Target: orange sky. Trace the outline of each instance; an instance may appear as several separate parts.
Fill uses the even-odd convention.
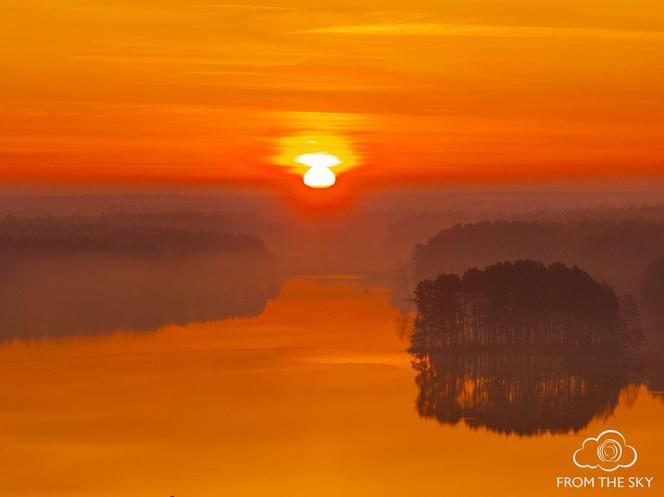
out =
[[[308,141],[322,141],[349,159],[339,170],[338,185],[477,181],[664,176],[664,5],[658,0],[423,0],[323,1],[319,0],[202,2],[179,0],[11,0],[4,2],[0,28],[3,77],[0,81],[0,182],[159,182],[301,184],[292,159]]]

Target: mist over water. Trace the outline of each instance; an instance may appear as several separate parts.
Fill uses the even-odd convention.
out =
[[[536,479],[566,469],[578,440],[610,427],[624,430],[639,443],[645,473],[653,469],[656,450],[644,440],[654,436],[664,411],[661,357],[664,323],[660,314],[664,207],[654,192],[626,197],[577,193],[378,193],[361,198],[341,211],[311,213],[272,196],[242,192],[229,195],[106,195],[1,199],[0,231],[0,385],[3,389],[0,420],[6,434],[0,462],[9,470],[2,484],[18,497],[53,489],[66,469],[94,458],[105,463],[67,488],[67,495],[162,495],[214,495],[219,491],[259,496],[275,489],[298,496],[301,472],[317,482],[326,481],[332,494],[370,492],[381,473],[381,496],[411,488],[414,466],[447,467],[466,482],[466,495],[515,495],[534,488],[518,478],[505,492],[473,477],[476,466],[490,467],[487,474],[514,475],[514,459]],[[419,484],[431,492],[453,492],[455,488],[434,471],[423,474]],[[28,460],[44,460],[31,470],[44,487],[26,487]],[[557,468],[535,464],[543,458],[556,462]]]

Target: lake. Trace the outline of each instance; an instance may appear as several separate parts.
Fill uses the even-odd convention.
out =
[[[638,464],[610,476],[656,476],[653,485],[657,488],[664,434],[664,400],[639,383],[619,388],[612,409],[600,402],[587,425],[576,431],[562,426],[545,427],[536,433],[502,432],[491,408],[482,411],[488,419],[460,419],[448,422],[418,412],[417,399],[422,392],[402,328],[404,315],[393,306],[389,289],[359,275],[291,277],[257,316],[165,326],[150,331],[134,332],[122,330],[91,336],[6,341],[0,348],[0,492],[1,496],[262,496],[398,496],[414,492],[436,496],[586,495],[597,489],[556,489],[556,476],[603,476],[574,466],[572,456],[586,438],[608,429],[619,430],[638,451]],[[466,396],[486,379],[454,379]],[[602,495],[625,495],[626,489],[605,490]],[[512,421],[529,413],[503,412]],[[546,398],[548,403],[560,398],[560,392]],[[466,407],[466,399],[448,399]],[[474,402],[492,402],[479,396]]]

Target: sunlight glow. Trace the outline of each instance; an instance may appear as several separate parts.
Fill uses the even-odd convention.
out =
[[[307,186],[314,188],[328,188],[336,184],[336,177],[345,177],[346,173],[360,166],[363,158],[359,146],[355,141],[362,131],[371,128],[372,124],[368,117],[360,114],[348,113],[293,112],[285,113],[274,113],[276,129],[282,128],[284,133],[267,139],[272,142],[275,154],[269,158],[274,165],[286,168],[286,173],[295,176]]]
[[[340,164],[341,162],[337,156],[327,153],[308,153],[300,155],[295,158],[296,162],[303,164],[311,168],[328,168],[333,167]]]

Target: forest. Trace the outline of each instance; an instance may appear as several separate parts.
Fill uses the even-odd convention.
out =
[[[152,216],[140,218],[134,216],[121,222],[108,216],[93,218],[5,218],[0,225],[0,254],[2,258],[0,269],[0,342],[103,334],[118,330],[129,331],[150,331],[165,325],[255,316],[261,313],[269,299],[277,295],[281,285],[278,259],[268,252],[260,237],[152,224],[160,220]]]
[[[547,265],[529,259],[495,264],[482,269],[475,268],[467,270],[461,277],[454,274],[442,274],[435,279],[421,281],[414,292],[417,314],[414,331],[411,337],[411,351],[422,351],[458,347],[583,347],[623,349],[638,346],[642,337],[636,305],[629,296],[621,302],[608,284],[595,280],[582,269],[558,263]]]
[[[7,257],[17,256],[22,258],[32,255],[38,257],[58,255],[110,255],[146,257],[208,253],[222,253],[266,254],[266,247],[262,240],[256,236],[245,234],[233,234],[220,231],[163,226],[158,224],[118,222],[116,218],[109,216],[87,217],[53,217],[33,218],[6,216],[0,223],[0,255]]]
[[[651,326],[661,330],[664,326],[664,257],[660,257],[650,263],[640,277],[640,294],[643,305],[649,319]],[[660,339],[663,333],[659,333]]]
[[[603,280],[624,292],[634,293],[637,289],[639,277],[651,262],[664,254],[664,222],[641,219],[625,219],[617,221],[602,219],[580,221],[550,222],[520,221],[484,221],[466,224],[459,224],[439,232],[425,243],[416,245],[412,253],[411,262],[412,281],[418,281],[444,273],[461,273],[473,267],[482,267],[497,261],[527,259],[539,260],[548,263],[559,262],[584,268],[595,278]]]

